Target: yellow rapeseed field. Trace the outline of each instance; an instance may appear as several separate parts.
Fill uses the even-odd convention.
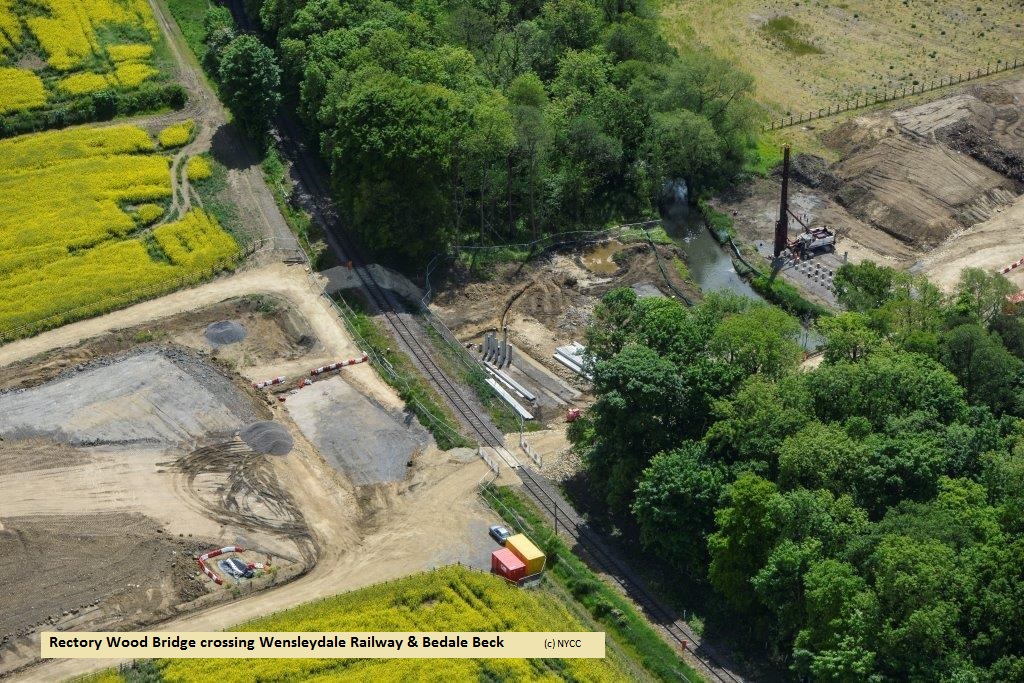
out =
[[[172,124],[160,131],[157,137],[161,146],[165,148],[179,147],[189,142],[194,131],[195,123],[191,118],[187,120]]]
[[[199,181],[209,178],[212,174],[212,166],[206,158],[200,156],[196,156],[189,159],[187,166],[187,176],[190,181]]]
[[[110,81],[108,75],[90,72],[78,72],[61,79],[57,83],[57,87],[62,91],[66,93],[76,95],[89,93],[101,90],[110,87]]]
[[[585,629],[554,596],[510,587],[503,579],[459,567],[449,567],[300,606],[238,627],[236,631],[316,631],[339,632],[435,631],[579,631]],[[385,681],[587,681],[587,682],[631,680],[612,659],[523,660],[509,659],[366,660],[356,659],[240,659],[232,660],[174,659],[159,663],[163,679],[169,683],[215,680],[224,683],[345,680],[378,683]]]
[[[154,52],[152,42],[162,39],[147,0],[25,0],[19,3],[12,0],[0,0],[0,115],[41,107],[52,101],[57,104],[69,96],[79,96],[110,88],[133,89],[160,74],[152,63]],[[62,76],[44,81],[31,70],[13,67],[22,54],[17,50],[26,32],[36,39],[38,47],[30,46],[29,54],[35,52]],[[113,38],[108,28],[118,26],[118,34],[135,36],[134,42],[123,42],[125,38]]]
[[[177,220],[142,233],[131,209],[138,206],[138,215],[153,220],[164,212],[152,202],[171,196],[169,159],[154,152],[155,145],[144,129],[126,125],[104,128],[63,130],[0,140],[0,292],[0,338],[18,336],[113,308],[205,277],[232,264],[239,250],[233,239],[211,217],[196,209]]]
[[[21,40],[21,28],[20,23],[13,9],[13,0],[0,0],[0,54],[20,44]]]
[[[97,27],[105,23],[141,27],[147,29],[154,40],[158,35],[158,29],[146,0],[61,0],[34,0],[34,4],[50,16],[31,16],[25,19],[26,24],[47,55],[47,61],[55,70],[66,71],[77,68],[92,57],[101,55],[102,47],[96,32]]]
[[[25,69],[0,67],[0,114],[34,108],[44,105],[46,101],[46,94],[42,80],[34,73]]]
[[[149,203],[138,205],[136,212],[136,216],[141,224],[147,225],[159,219],[164,213],[164,209],[157,204]]]

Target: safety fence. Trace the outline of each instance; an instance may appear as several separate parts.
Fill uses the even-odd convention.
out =
[[[530,445],[526,439],[525,434],[520,433],[520,439],[519,441],[521,449],[528,455],[533,463],[539,468],[543,468],[543,456],[539,453]]]
[[[920,83],[913,83],[909,86],[902,86],[891,89],[886,88],[879,93],[860,94],[815,110],[793,115],[783,116],[764,125],[764,131],[772,131],[847,112],[897,100],[968,82],[1024,66],[1024,58],[1015,58],[1011,60],[1000,60],[995,63],[990,63],[985,67]]]

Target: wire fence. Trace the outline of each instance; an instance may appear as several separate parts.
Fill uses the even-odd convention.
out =
[[[995,74],[1024,67],[1024,58],[1015,58],[1011,60],[1000,60],[995,63],[990,62],[986,67],[923,82],[889,89],[883,89],[880,93],[860,94],[815,110],[793,115],[784,116],[773,120],[763,126],[765,131],[772,131],[843,113],[897,100],[972,81]]]

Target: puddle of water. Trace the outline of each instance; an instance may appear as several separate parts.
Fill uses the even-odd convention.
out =
[[[582,257],[583,265],[589,270],[595,273],[605,275],[610,275],[614,274],[619,270],[619,266],[613,261],[612,256],[624,247],[622,243],[616,240],[610,240],[588,250]]]

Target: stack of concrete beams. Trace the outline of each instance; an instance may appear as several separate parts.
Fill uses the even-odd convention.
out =
[[[504,339],[499,341],[495,332],[485,333],[482,349],[484,366],[489,375],[486,382],[525,420],[533,419],[533,415],[517,401],[510,391],[533,404],[537,397],[502,370],[510,366],[512,359],[512,346]]]
[[[505,338],[499,341],[495,332],[487,332],[484,337],[483,350],[483,358],[485,362],[489,362],[500,368],[508,367],[511,363],[512,359],[512,348]]]
[[[586,350],[584,346],[576,341],[568,345],[557,347],[556,351],[554,355],[555,360],[559,362],[577,374],[589,380],[593,379],[592,375],[584,370],[584,366],[586,357]]]

